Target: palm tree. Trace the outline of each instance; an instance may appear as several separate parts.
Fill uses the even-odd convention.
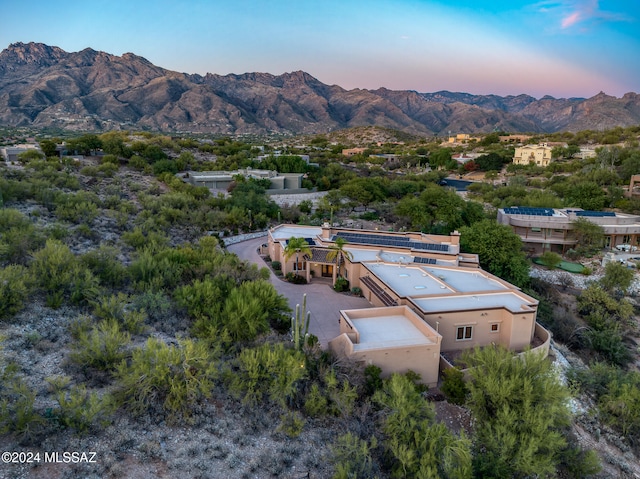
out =
[[[336,260],[337,275],[341,276],[340,272],[342,264],[346,259],[353,260],[353,254],[349,251],[345,250],[344,247],[348,242],[348,241],[341,237],[337,237],[334,245],[329,246],[330,251],[327,254],[326,258],[330,261]]]
[[[309,245],[305,239],[301,237],[290,237],[284,249],[285,264],[283,266],[283,274],[287,275],[286,274],[286,263],[295,253],[296,257],[296,270],[299,263],[299,254],[302,253],[311,256],[312,253]]]

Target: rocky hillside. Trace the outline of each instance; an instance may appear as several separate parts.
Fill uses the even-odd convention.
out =
[[[70,53],[59,48],[36,43],[14,43],[0,53],[0,124],[11,126],[52,126],[77,130],[99,130],[132,128],[229,134],[266,133],[316,134],[349,127],[373,125],[396,129],[419,135],[445,134],[449,131],[475,133],[495,130],[535,132],[608,128],[640,124],[640,96],[632,92],[619,99],[601,93],[590,99],[545,97],[539,100],[526,95],[502,97],[445,92],[423,93],[408,91],[344,89],[339,86],[324,84],[307,73],[299,71],[276,76],[266,73],[248,73],[240,75],[192,75],[165,70],[132,53],[117,56],[89,49]]]

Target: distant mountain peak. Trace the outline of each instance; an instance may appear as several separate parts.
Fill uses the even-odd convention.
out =
[[[40,43],[31,42],[27,43],[19,42],[8,45],[10,46],[0,53],[0,65],[10,65],[14,67],[21,65],[25,65],[34,64],[40,66],[49,66],[56,63],[61,59],[66,57],[68,54],[60,48],[55,46],[50,46]]]
[[[513,132],[537,132],[626,126],[640,123],[640,95],[630,93],[619,99],[601,93],[590,99],[555,99],[548,95],[540,100],[525,94],[515,96],[481,95],[443,90],[435,93],[420,93],[413,90],[392,90],[383,87],[373,90],[358,88],[346,90],[336,85],[326,85],[308,73],[300,70],[277,75],[259,72],[223,75],[208,73],[204,75],[184,74],[164,69],[133,53],[125,53],[120,56],[87,48],[79,52],[68,53],[59,48],[39,43],[16,42],[0,53],[0,124],[12,126],[52,126],[80,130],[93,130],[136,127],[165,131],[184,131],[224,134],[262,134],[267,133],[312,134],[359,126],[380,126],[423,136],[453,132],[491,132],[497,129]]]

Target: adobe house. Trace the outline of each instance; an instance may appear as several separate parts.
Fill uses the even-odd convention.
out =
[[[431,387],[438,385],[440,348],[442,336],[426,323],[407,306],[397,306],[354,310],[341,310],[340,315],[340,335],[329,342],[329,348],[341,356],[381,367],[384,377],[394,373],[406,373],[409,369],[421,375],[421,381]]]
[[[341,228],[282,225],[270,230],[268,236],[268,253],[272,259],[283,262],[283,271],[294,271],[305,276],[308,281],[315,281],[323,276],[335,283],[337,264],[325,258],[338,237],[346,240],[343,274],[350,282],[350,287],[358,287],[373,307],[360,310],[341,311],[340,335],[329,342],[329,348],[340,355],[379,366],[385,375],[410,369],[420,373],[426,385],[438,383],[434,371],[450,367],[463,351],[479,346],[501,345],[517,353],[530,348],[548,354],[550,335],[536,320],[538,301],[522,292],[515,286],[479,268],[478,255],[461,253],[459,244],[460,236],[457,232],[446,235],[428,235],[420,233],[401,233],[355,230]],[[312,255],[298,254],[286,259],[284,254],[289,238],[304,237],[311,248]]]

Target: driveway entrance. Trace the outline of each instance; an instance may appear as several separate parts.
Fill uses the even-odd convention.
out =
[[[311,312],[310,332],[318,337],[321,345],[326,348],[328,341],[339,335],[339,311],[346,309],[370,308],[371,304],[364,298],[337,293],[331,288],[331,284],[324,281],[305,285],[295,285],[282,280],[277,277],[271,272],[269,280],[280,294],[286,297],[292,310],[295,311],[296,304],[301,304],[305,293],[307,294],[307,310]],[[235,253],[239,258],[256,264],[260,267],[266,267],[266,263],[262,259],[257,252],[259,247],[266,242],[266,238],[262,237],[227,246],[228,251]]]

